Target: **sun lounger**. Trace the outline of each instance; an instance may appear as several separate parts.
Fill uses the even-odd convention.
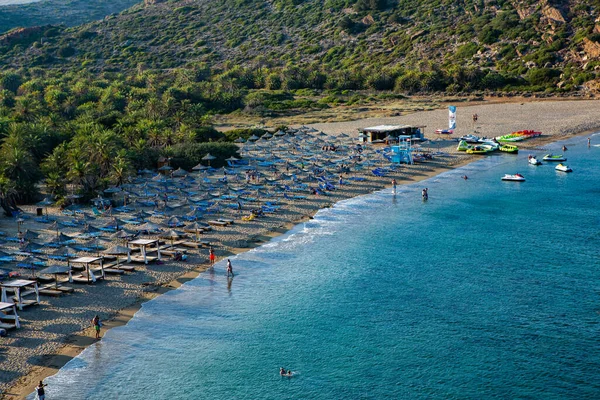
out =
[[[223,221],[215,220],[211,220],[207,222],[209,223],[207,224],[213,225],[211,226],[216,226],[223,227],[228,225],[229,224]]]
[[[65,293],[62,292],[62,291],[54,289],[54,288],[50,286],[51,287],[43,287],[39,289],[39,294],[41,295],[53,297],[58,297]]]
[[[104,270],[105,274],[120,275],[121,275],[125,272],[123,269],[117,268],[106,268],[105,266]]]

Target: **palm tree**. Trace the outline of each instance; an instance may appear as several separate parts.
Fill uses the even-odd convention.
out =
[[[122,185],[126,179],[130,176],[132,170],[131,165],[127,159],[121,154],[118,154],[115,158],[112,164],[111,178],[115,182],[116,186]]]

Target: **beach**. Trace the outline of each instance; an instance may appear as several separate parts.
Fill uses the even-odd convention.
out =
[[[0,364],[2,388],[6,398],[20,398],[31,392],[38,380],[53,373],[89,344],[94,343],[88,320],[98,313],[105,322],[105,329],[127,322],[142,302],[176,287],[207,268],[208,250],[204,248],[197,251],[191,251],[187,262],[174,262],[137,268],[135,273],[110,278],[100,285],[78,287],[75,294],[58,298],[44,298],[40,306],[21,313],[22,329],[13,332],[2,340]],[[366,180],[353,182],[339,187],[327,197],[312,197],[288,201],[275,213],[265,218],[242,223],[233,213],[236,223],[223,229],[217,228],[201,237],[214,245],[219,259],[257,246],[286,231],[295,224],[310,218],[319,210],[341,200],[373,192],[390,185],[391,178],[397,179],[399,184],[416,182],[480,158],[455,152],[456,141],[444,140],[431,145],[433,150],[449,153],[425,163],[404,168],[397,176],[376,177],[367,172],[361,175]],[[525,142],[523,148],[541,148],[544,144],[600,128],[598,113],[600,103],[593,101],[545,101],[472,106],[459,106],[459,133],[466,134],[477,130],[481,136],[490,137],[525,129],[541,130],[544,136]],[[432,133],[434,129],[446,127],[448,110],[442,109],[396,117],[326,124],[312,124],[314,128],[333,135],[342,133],[356,134],[358,128],[383,124],[403,124],[426,125],[427,136],[432,139],[439,139]],[[16,232],[14,221],[4,219],[0,227],[7,235]],[[25,228],[37,231],[45,228],[28,222]],[[480,116],[476,126],[472,124],[471,114]],[[31,213],[34,207],[24,208]],[[50,209],[50,214],[59,211]]]

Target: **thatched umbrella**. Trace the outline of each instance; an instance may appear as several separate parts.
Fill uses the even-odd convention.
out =
[[[189,224],[184,227],[184,230],[189,231],[195,231],[196,235],[196,240],[200,239],[199,238],[199,232],[205,228],[200,224],[198,222],[194,222],[194,223]]]
[[[171,216],[166,222],[166,225],[169,227],[176,227],[181,225],[181,221],[175,216]]]
[[[187,176],[188,172],[184,170],[181,168],[176,169],[178,170],[173,171],[172,176],[175,177],[183,177]]]
[[[192,170],[197,171],[206,170],[210,168],[200,163],[192,168]]]
[[[137,228],[138,231],[142,231],[155,232],[160,230],[161,228],[160,226],[154,223],[150,222],[146,222],[146,223],[139,226]]]
[[[54,265],[56,266],[51,266],[39,271],[39,274],[48,275],[54,275],[55,277],[55,287],[58,288],[58,274],[61,274],[68,273],[69,277],[69,282],[72,282],[72,278],[70,265],[68,266],[64,266]]]
[[[208,161],[208,165],[210,166],[210,161],[217,159],[209,153],[202,157],[203,162],[204,161]]]
[[[248,140],[249,141],[253,142],[259,139],[259,137],[255,135],[253,135],[249,137]]]
[[[184,234],[180,232],[174,230],[170,230],[170,231],[160,235],[160,237],[166,239],[170,239],[171,241],[171,247],[173,247],[174,240],[179,238],[183,236]]]
[[[115,255],[117,258],[117,265],[119,265],[119,255],[127,255],[127,262],[129,263],[131,262],[130,251],[131,251],[128,247],[117,245],[112,247],[111,247],[103,252],[103,254],[111,255]]]
[[[22,238],[25,240],[30,240],[35,239],[39,237],[39,234],[35,232],[30,230],[27,230],[21,233],[20,238]]]
[[[52,201],[47,197],[41,201],[37,203],[38,206],[42,206],[44,207],[46,212],[46,216],[48,216],[47,208],[48,206],[53,204],[54,202]]]
[[[241,137],[239,137],[233,142],[238,143],[244,143],[247,141]]]

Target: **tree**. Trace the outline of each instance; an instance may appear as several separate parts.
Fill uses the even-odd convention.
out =
[[[16,94],[18,89],[22,82],[21,76],[13,72],[9,72],[0,78],[0,86],[1,88],[12,92]]]

